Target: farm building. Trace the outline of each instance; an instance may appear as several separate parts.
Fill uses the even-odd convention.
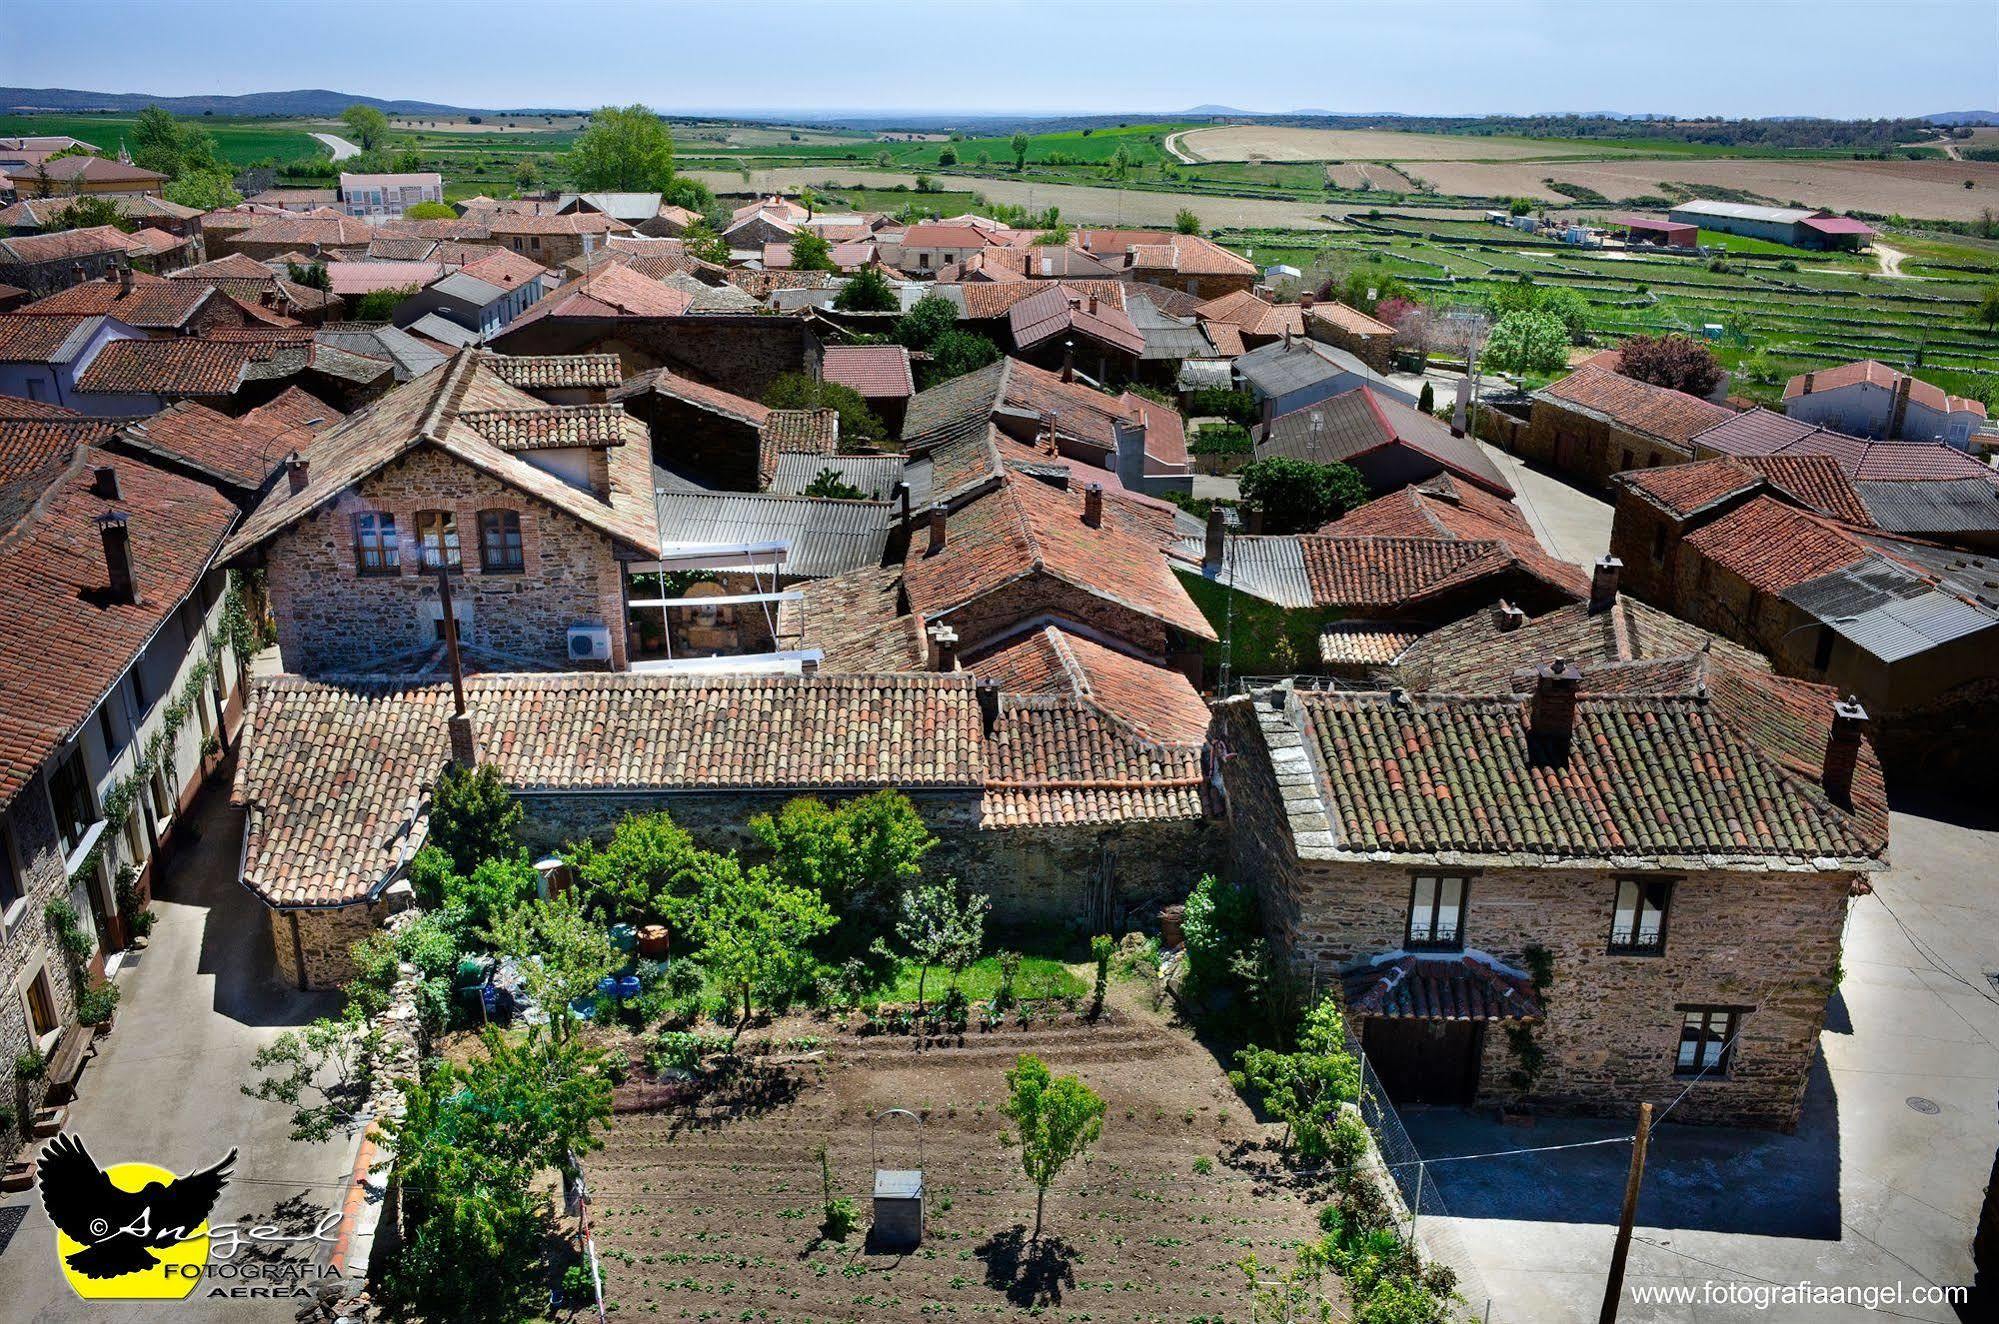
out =
[[[1782,208],[1694,199],[1673,208],[1669,216],[1672,223],[1774,242],[1807,249],[1859,249],[1875,232],[1866,223],[1821,209]]]
[[[1661,221],[1632,216],[1617,218],[1614,224],[1624,229],[1627,242],[1634,244],[1648,244],[1677,248],[1694,248],[1698,246],[1699,225],[1674,221]]]

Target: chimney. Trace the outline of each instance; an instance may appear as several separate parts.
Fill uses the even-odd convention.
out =
[[[1815,381],[1815,372],[1808,372],[1804,374],[1801,392],[1801,395],[1808,395],[1812,393]]]
[[[1832,723],[1824,759],[1822,784],[1829,798],[1842,808],[1852,809],[1852,783],[1868,714],[1856,698],[1849,697],[1845,702],[1835,702]]]
[[[1042,420],[1039,436],[1040,447],[1047,454],[1051,456],[1059,455],[1059,447],[1057,439],[1057,427],[1053,418]]]
[[[95,522],[100,532],[106,564],[109,594],[114,601],[137,605],[141,600],[131,557],[128,518],[124,512],[112,511],[97,517]]]
[[[1087,308],[1089,315],[1094,316],[1098,315],[1099,303],[1099,297],[1094,293],[1089,295],[1087,303]]]
[[[1061,372],[1061,380],[1066,383],[1074,382],[1074,369],[1073,340],[1065,339],[1064,344],[1063,366]]]
[[[1313,308],[1315,301],[1315,295],[1310,291],[1304,291],[1300,293],[1298,301],[1302,312],[1308,312]]]
[[[1086,485],[1084,492],[1084,505],[1082,517],[1084,523],[1091,528],[1101,528],[1103,507],[1103,486],[1099,483],[1093,482]]]
[[[929,513],[930,541],[929,553],[934,554],[946,546],[948,512],[946,507],[940,504],[932,506]]]
[[[474,721],[466,703],[462,663],[448,567],[441,560],[437,569],[441,615],[454,700],[454,711],[446,722],[453,762],[464,768],[475,768],[478,763],[478,745]]]
[[[1520,628],[1526,622],[1526,613],[1520,608],[1503,600],[1493,607],[1492,619],[1495,629],[1502,633],[1510,633]]]
[[[1225,543],[1225,523],[1224,512],[1220,506],[1211,506],[1207,515],[1202,566],[1206,573],[1219,572],[1224,559]]]
[[[958,634],[950,626],[940,623],[929,627],[926,632],[930,642],[929,659],[932,670],[942,673],[957,671]]]
[[[106,464],[93,468],[92,495],[116,502],[121,498],[121,491],[115,465]]]
[[[900,526],[906,538],[911,529],[912,511],[911,506],[912,496],[910,484],[905,481],[898,481],[893,492],[899,502]]]
[[[304,491],[309,482],[309,461],[296,451],[292,451],[285,464],[290,491],[293,495]]]
[[[593,446],[586,449],[587,480],[590,490],[601,499],[608,500],[611,494],[611,480],[609,462],[609,448],[604,446]]]
[[[1291,330],[1287,325],[1283,333],[1283,344],[1284,350],[1288,352],[1292,349],[1293,341],[1293,336]]]
[[[133,273],[129,260],[124,260],[119,265],[117,276],[120,288],[120,297],[126,297],[131,294],[133,285]]]
[[[1529,719],[1530,756],[1537,764],[1564,765],[1568,760],[1573,733],[1578,692],[1582,677],[1580,669],[1571,662],[1559,658],[1537,669]]]
[[[1596,561],[1593,570],[1588,611],[1593,615],[1609,610],[1617,601],[1619,580],[1622,563],[1618,557],[1606,556]]]
[[[976,699],[980,710],[983,736],[990,738],[996,726],[999,713],[1000,687],[998,681],[983,678],[976,680],[975,691]]]
[[[1263,531],[1264,513],[1260,506],[1245,506],[1245,531],[1251,535],[1261,535]]]
[[[1266,395],[1262,401],[1261,414],[1261,440],[1267,441],[1270,437],[1275,415],[1275,401],[1274,396]]]
[[[1913,378],[1906,374],[1901,374],[1898,379],[1894,392],[1893,402],[1886,437],[1891,440],[1902,436]]]

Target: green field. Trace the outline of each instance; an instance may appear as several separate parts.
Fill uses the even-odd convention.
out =
[[[187,119],[214,136],[219,156],[236,166],[272,157],[281,162],[324,156],[326,150],[295,122],[202,116]],[[123,114],[75,114],[67,115],[0,115],[0,137],[66,135],[92,144],[107,153],[115,154],[121,139],[129,139],[137,117]]]

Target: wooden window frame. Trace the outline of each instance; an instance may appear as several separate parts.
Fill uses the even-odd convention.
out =
[[[1680,1004],[1675,1007],[1680,1017],[1679,1033],[1674,1046],[1674,1076],[1727,1079],[1731,1074],[1744,1016],[1749,1009],[1740,1006],[1697,1004]],[[1701,1016],[1702,1047],[1718,1032],[1715,1023],[1718,1018],[1722,1048],[1719,1056],[1712,1066],[1704,1067],[1700,1064],[1701,1049],[1696,1050],[1694,1063],[1684,1066],[1681,1060],[1690,1017]]]
[[[46,780],[46,788],[57,830],[57,839],[66,857],[73,853],[88,835],[91,826],[101,814],[80,744],[72,747],[57,759]],[[66,807],[58,797],[58,782],[71,767],[74,762],[81,779],[76,789],[81,792],[81,804],[86,812],[76,841],[70,840],[65,828],[67,818]]]
[[[21,987],[25,1017],[30,1034],[37,1044],[61,1030],[61,1016],[56,1004],[53,983],[49,980],[47,967],[45,963],[36,970]],[[41,1023],[44,1018],[49,1022],[47,1028],[43,1028]]]
[[[483,574],[522,574],[525,570],[525,539],[518,511],[505,508],[493,508],[479,511],[477,517],[480,568]],[[493,560],[489,553],[492,549],[489,540],[488,519],[498,521],[497,536],[502,550],[506,549],[508,534],[507,522],[511,519],[511,533],[515,558],[510,562]]]
[[[25,907],[28,885],[26,865],[18,853],[15,834],[5,823],[0,823],[0,925],[14,919],[16,909]]]
[[[1463,951],[1471,876],[1461,872],[1417,872],[1411,874],[1409,895],[1405,907],[1405,949],[1412,951]],[[1435,936],[1443,883],[1455,880],[1459,887],[1456,931],[1449,940],[1439,940]],[[1428,929],[1432,936],[1419,941],[1416,931],[1416,893],[1419,885],[1425,878],[1435,880],[1438,885],[1432,894]]]
[[[1607,948],[1607,954],[1622,956],[1656,957],[1665,954],[1677,878],[1662,878],[1639,875],[1625,875],[1613,878],[1613,898],[1611,928]],[[1645,888],[1653,885],[1664,888],[1664,896],[1659,906],[1659,925],[1657,942],[1650,944],[1637,942],[1637,934],[1641,925]],[[1639,892],[1633,912],[1632,929],[1628,939],[1621,937],[1618,928],[1618,903],[1623,887],[1628,884],[1638,887]]]
[[[395,515],[385,511],[364,511],[353,514],[354,555],[357,574],[363,577],[395,577],[401,573],[399,531]],[[370,566],[365,553],[371,548],[377,553],[379,563]]]
[[[426,573],[436,570],[440,564],[453,571],[463,571],[463,549],[455,511],[447,509],[425,509],[414,512],[413,525],[421,570]],[[429,528],[436,528],[437,560],[432,559]]]

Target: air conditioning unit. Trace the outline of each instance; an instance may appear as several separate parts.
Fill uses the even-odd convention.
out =
[[[571,661],[609,661],[611,654],[611,638],[608,626],[594,623],[571,624],[567,632],[568,656]]]

